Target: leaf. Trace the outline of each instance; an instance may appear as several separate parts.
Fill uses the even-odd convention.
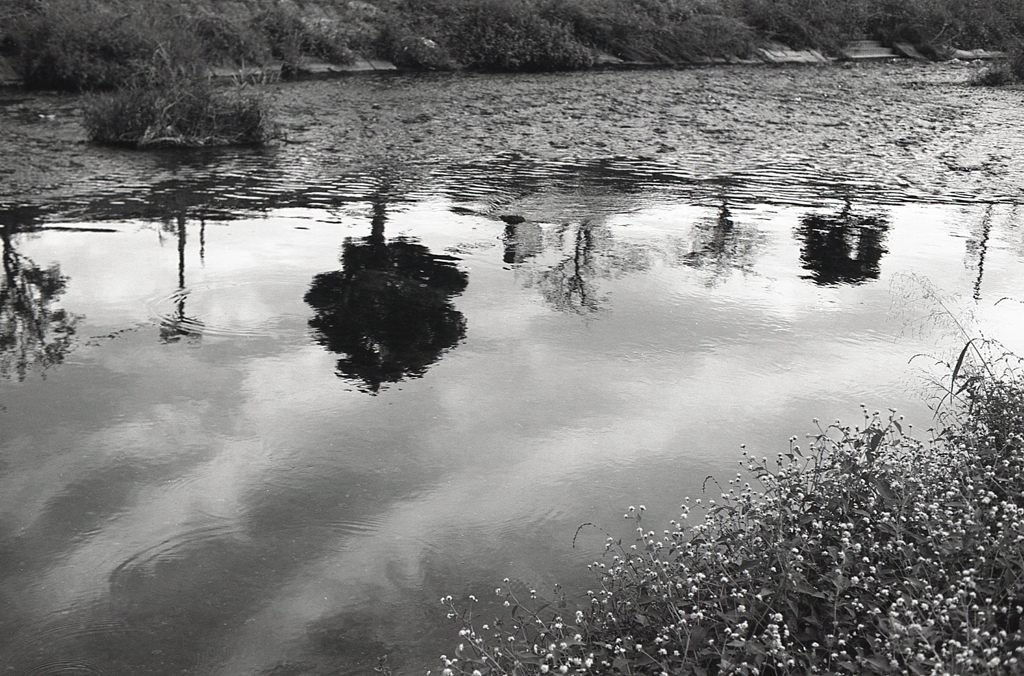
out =
[[[873,482],[874,486],[881,496],[889,500],[895,500],[897,497],[885,479],[878,478]]]
[[[970,339],[963,348],[957,360],[952,373],[950,391],[953,391],[959,372],[969,348],[972,346],[974,339]]]
[[[880,673],[886,673],[890,671],[890,666],[888,662],[884,659],[878,656],[872,656],[866,658],[866,662],[878,668]]]

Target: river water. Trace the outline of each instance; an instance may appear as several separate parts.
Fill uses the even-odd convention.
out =
[[[478,596],[483,615],[495,613],[494,587],[581,592],[594,582],[583,565],[600,557],[606,533],[629,538],[622,512],[643,502],[653,528],[675,516],[681,500],[736,472],[741,446],[772,456],[812,427],[812,418],[854,420],[861,409],[894,407],[926,435],[937,359],[948,358],[965,340],[956,323],[1024,350],[1021,91],[968,88],[969,65],[903,64],[824,69],[747,67],[650,72],[499,76],[380,76],[269,87],[287,138],[268,150],[141,153],[96,148],[83,142],[77,97],[0,93],[0,222],[4,268],[0,301],[0,659],[4,674],[316,675],[372,673],[383,655],[397,674],[423,673],[458,642],[439,598]]]

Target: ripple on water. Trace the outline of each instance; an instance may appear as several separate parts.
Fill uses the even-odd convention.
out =
[[[149,316],[160,328],[162,338],[169,343],[182,339],[196,339],[204,337],[218,337],[252,339],[281,337],[281,316],[212,318],[209,311],[201,312],[203,319],[193,316],[194,308],[202,306],[207,299],[214,298],[228,287],[237,285],[222,284],[218,285],[197,285],[177,289],[171,293],[147,300],[146,304]]]
[[[108,672],[101,668],[84,662],[72,660],[66,661],[61,660],[38,665],[25,672],[25,676],[105,676]]]
[[[119,642],[131,632],[127,622],[120,619],[109,619],[93,617],[86,619],[79,613],[72,615],[66,610],[49,615],[35,623],[22,627],[14,638],[13,649],[9,645],[4,665],[9,671],[21,669],[16,673],[28,676],[104,676],[114,673],[97,664],[85,661],[78,657],[83,651],[75,646],[106,640]],[[62,655],[75,655],[65,659]]]
[[[232,521],[224,520],[220,522],[182,531],[158,543],[137,552],[120,563],[110,574],[110,584],[112,592],[130,586],[132,580],[152,574],[160,564],[184,559],[192,552],[210,542],[238,537],[239,527]]]

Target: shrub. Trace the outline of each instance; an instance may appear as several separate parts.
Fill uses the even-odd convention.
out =
[[[1017,41],[1008,48],[1005,57],[997,60],[989,65],[971,80],[971,84],[986,86],[1001,86],[1024,82],[1024,42]]]
[[[499,71],[544,71],[573,70],[591,66],[594,60],[593,54],[577,40],[570,27],[556,20],[552,21],[542,17],[535,5],[525,0],[477,0],[463,4],[456,12],[448,41],[450,51],[458,61],[471,68]]]
[[[208,80],[193,75],[166,79],[153,85],[137,83],[114,92],[94,96],[86,102],[84,121],[89,137],[99,143],[140,148],[169,147],[191,147],[225,145],[260,145],[274,137],[276,133],[265,103],[258,94],[239,84],[231,91],[216,90]]]
[[[462,625],[463,642],[452,658],[443,657],[443,676],[455,674],[874,674],[1021,673],[1024,659],[1024,390],[1019,359],[992,355],[970,342],[952,371],[941,432],[922,442],[914,438],[899,416],[865,412],[862,426],[820,425],[805,451],[791,438],[789,449],[774,459],[746,457],[747,476],[737,475],[717,500],[684,504],[682,519],[659,534],[642,524],[643,507],[628,509],[640,535],[635,546],[624,548],[609,539],[610,562],[594,564],[602,585],[573,611],[564,598],[557,605],[567,610],[537,610],[533,602],[499,589],[511,612],[491,625],[445,601]],[[704,516],[693,526],[683,524],[702,510]]]
[[[776,40],[794,48],[813,48],[836,54],[845,44],[865,31],[872,13],[871,0],[727,0],[730,14],[741,18],[743,22],[768,39]]]
[[[903,40],[928,48],[934,49],[946,46],[962,48],[993,47],[1004,45],[1024,33],[1024,5],[1014,0],[880,0],[871,23],[871,30],[887,41]]]
[[[437,36],[435,31],[427,31],[417,30],[402,21],[394,20],[386,25],[380,34],[378,50],[381,56],[392,61],[397,67],[420,70],[451,70],[457,68],[458,64],[446,48],[430,37],[426,37],[423,33]]]
[[[179,17],[165,5],[145,11],[134,5],[105,4],[91,0],[45,0],[19,16],[16,42],[26,85],[30,87],[73,90],[112,89],[132,80],[151,60],[158,48],[179,64],[197,65],[202,62],[201,45],[186,34]]]
[[[263,64],[270,60],[272,51],[266,37],[252,22],[235,19],[205,11],[187,14],[183,22],[183,33],[193,35],[202,48],[205,61],[209,63],[242,64]]]
[[[547,2],[544,12],[570,26],[579,40],[585,44],[623,59],[632,61],[675,62],[709,56],[747,55],[753,50],[753,32],[738,20],[724,15],[711,6],[673,4],[658,2],[627,2],[623,0],[565,0]]]
[[[335,63],[352,63],[353,55],[346,43],[345,35],[328,21],[321,22],[307,21],[295,11],[279,4],[276,4],[260,11],[252,18],[251,25],[264,36],[271,54],[285,63],[286,67],[295,67],[303,56],[311,56]]]

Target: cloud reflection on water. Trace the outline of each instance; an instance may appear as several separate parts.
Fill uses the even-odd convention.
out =
[[[892,271],[913,271],[970,292],[977,271],[964,269],[958,221],[941,208],[891,208],[877,278],[821,286],[803,278],[802,242],[792,236],[810,209],[641,200],[631,193],[622,209],[575,210],[576,194],[561,211],[518,202],[526,220],[511,234],[486,203],[453,215],[450,201],[398,201],[388,215],[389,241],[373,221],[378,205],[369,197],[341,217],[314,210],[262,220],[207,224],[202,257],[194,219],[163,246],[152,231],[127,223],[109,235],[126,267],[113,266],[107,249],[57,232],[26,243],[26,256],[58,261],[72,280],[62,300],[85,317],[83,331],[102,336],[129,325],[143,328],[90,346],[46,381],[2,391],[10,410],[0,439],[5,465],[0,475],[0,557],[27,565],[5,568],[0,591],[13,602],[1,644],[29,668],[41,646],[53,657],[118,655],[118,668],[247,675],[299,663],[313,673],[339,663],[373,665],[373,650],[391,650],[417,671],[446,634],[435,597],[512,577],[540,584],[596,553],[569,549],[573,530],[585,520],[615,526],[624,506],[640,499],[667,520],[709,473],[730,473],[741,442],[770,452],[788,435],[805,430],[812,415],[844,414],[861,399],[925,414],[905,378],[906,359],[935,338],[903,339],[890,317]],[[422,374],[368,398],[335,376],[337,353],[308,329],[319,308],[304,302],[322,271],[336,267],[341,243],[342,274],[369,269],[363,259],[396,242],[415,249],[416,271],[440,272],[442,308],[465,318],[465,335],[398,375]],[[213,328],[198,345],[160,343],[159,318],[175,308],[172,290],[189,289],[189,314]],[[1022,273],[1012,251],[991,245],[986,262],[986,289],[1011,289]],[[588,283],[603,312],[588,312],[576,285],[543,283],[551,274]],[[91,624],[111,628],[85,637],[74,628]],[[922,234],[936,251],[922,256]]]

